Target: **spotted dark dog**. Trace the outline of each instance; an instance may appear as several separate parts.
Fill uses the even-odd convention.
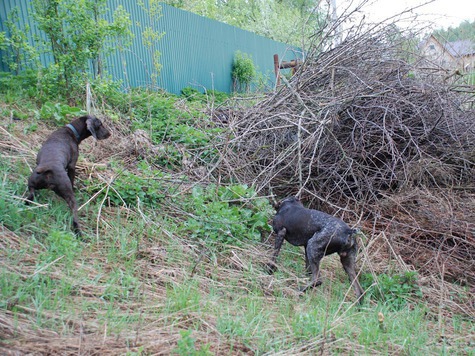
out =
[[[358,247],[354,236],[356,230],[349,228],[347,224],[339,219],[320,211],[305,208],[301,202],[295,197],[290,197],[281,201],[276,208],[277,212],[272,223],[275,234],[276,232],[275,248],[270,269],[272,273],[276,267],[275,263],[285,238],[292,245],[305,247],[305,258],[307,271],[311,270],[311,282],[301,290],[304,291],[322,284],[319,278],[319,267],[322,257],[338,252],[343,267],[349,278],[358,300],[362,301],[363,290],[358,281],[355,270],[355,262]]]
[[[93,116],[88,115],[76,119],[69,124],[53,132],[47,139],[38,153],[36,162],[37,166],[33,171],[28,181],[29,194],[26,202],[27,204],[34,199],[35,190],[44,189],[51,189],[66,201],[73,214],[73,229],[77,235],[81,235],[80,227],[78,218],[77,205],[73,190],[76,164],[79,153],[79,145],[81,141],[92,135],[95,139],[100,140],[108,138],[111,133],[105,128],[100,120]]]

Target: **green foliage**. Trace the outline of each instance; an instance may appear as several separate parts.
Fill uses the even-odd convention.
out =
[[[153,71],[150,75],[153,87],[157,87],[157,79],[160,74],[162,66],[160,62],[161,53],[157,48],[157,43],[162,39],[166,32],[161,32],[156,29],[156,25],[162,16],[162,8],[160,5],[160,1],[156,0],[139,0],[138,3],[145,13],[148,20],[147,24],[136,23],[138,24],[136,25],[142,28],[142,41],[152,60]]]
[[[198,90],[195,88],[190,87],[186,87],[181,90],[181,94],[185,97],[186,97],[188,101],[194,101],[201,100],[202,93]]]
[[[182,356],[197,356],[214,355],[210,350],[210,345],[208,344],[201,346],[199,350],[196,350],[195,339],[191,335],[193,330],[183,330],[179,332],[181,337],[177,343],[177,347],[171,353]]]
[[[316,32],[323,22],[319,14],[316,10],[315,2],[311,0],[229,0],[225,1],[203,0],[165,0],[164,2],[172,6],[178,7],[212,19],[232,25],[281,42],[300,46],[307,41]]]
[[[220,243],[230,245],[242,245],[246,243],[260,241],[262,232],[269,231],[268,221],[272,208],[266,199],[258,198],[255,191],[245,185],[220,186],[210,185],[206,187],[194,186],[190,200],[185,202],[186,208],[192,215],[185,221],[184,226],[189,232],[193,238],[203,240],[210,244]]]
[[[292,318],[291,325],[294,334],[297,339],[302,340],[307,340],[315,335],[318,335],[324,332],[325,324],[322,322],[321,317],[318,312],[315,310],[308,313],[298,313]]]
[[[104,200],[106,192],[108,201],[113,205],[118,206],[126,205],[127,206],[136,206],[139,204],[151,207],[156,206],[164,197],[163,192],[165,189],[161,182],[166,177],[164,173],[157,171],[153,171],[144,163],[139,166],[139,174],[135,174],[124,169],[114,180],[112,184],[112,189],[107,190],[91,181],[87,184],[86,191],[91,195],[95,194],[100,191],[97,199]]]
[[[38,113],[39,119],[54,119],[58,125],[62,125],[68,123],[72,117],[76,116],[85,115],[86,113],[85,111],[77,107],[72,107],[66,104],[58,103],[54,103],[47,101],[42,106]]]
[[[5,50],[7,47],[7,40],[6,33],[4,32],[0,32],[0,50]]]
[[[473,41],[475,40],[475,21],[471,21],[465,20],[455,27],[449,27],[445,30],[446,29],[441,29],[435,30],[433,34],[443,43],[449,41],[449,42],[454,41],[460,40],[469,39]]]
[[[240,51],[236,51],[233,62],[232,71],[232,77],[234,81],[235,90],[240,91],[249,91],[250,85],[253,80],[256,76],[256,69],[251,56],[247,54]]]
[[[59,231],[57,230],[51,230],[45,240],[45,244],[47,247],[47,251],[44,252],[40,259],[46,262],[51,262],[58,259],[64,259],[68,263],[72,263],[77,255],[81,252],[81,244],[79,240],[70,232]]]
[[[224,102],[229,99],[229,95],[227,93],[218,91],[216,90],[208,90],[207,93],[207,95],[213,99],[215,103],[220,104]]]
[[[12,73],[0,72],[0,93],[5,94],[9,97],[11,97],[14,102],[18,102],[18,99],[24,98],[31,99],[35,99],[38,94],[36,85],[37,81],[37,72],[33,70],[25,70],[16,75]]]
[[[366,296],[371,299],[383,303],[393,310],[399,310],[406,305],[407,301],[412,298],[421,298],[422,294],[417,282],[417,272],[406,272],[403,274],[397,274],[393,275],[381,274],[374,279],[373,274],[363,274],[361,280],[362,289],[368,290]]]
[[[190,87],[186,87],[181,90],[181,94],[188,100],[186,101],[192,102],[197,101],[205,104],[210,101],[214,101],[215,103],[220,104],[224,102],[229,99],[229,95],[226,93],[214,90],[209,90],[205,93],[201,93],[200,91],[195,88]]]
[[[28,26],[21,28],[16,24],[19,23],[18,7],[15,7],[7,16],[7,21],[5,21],[5,25],[8,31],[7,33],[3,32],[0,36],[0,49],[6,51],[6,55],[3,59],[10,69],[11,70],[18,74],[25,68],[36,68],[39,63],[37,50],[28,42],[27,34],[30,30]]]
[[[201,151],[195,154],[204,161],[210,161],[215,154],[215,151],[209,147],[213,139],[221,130],[212,126],[212,123],[207,120],[200,111],[196,110],[184,111],[179,109],[176,104],[178,100],[176,96],[153,92],[137,90],[131,94],[130,101],[130,113],[133,118],[132,124],[134,129],[141,129],[146,131],[154,144],[164,146],[164,155],[160,157],[156,157],[155,163],[169,167],[181,166],[183,158],[183,150],[178,149],[175,143],[182,145],[188,150],[192,149]]]
[[[46,34],[50,42],[55,63],[48,67],[41,79],[41,87],[47,96],[64,96],[70,101],[75,101],[88,78],[87,71],[90,62],[92,59],[95,74],[101,74],[103,70],[101,56],[107,55],[106,40],[113,41],[117,43],[126,43],[127,39],[131,37],[129,15],[119,6],[114,13],[114,21],[109,23],[100,16],[106,12],[106,0],[85,0],[81,1],[69,0],[33,0],[34,16],[39,28]]]

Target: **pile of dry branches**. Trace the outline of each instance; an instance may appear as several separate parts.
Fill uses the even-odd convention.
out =
[[[275,93],[251,108],[230,115],[228,124],[234,134],[222,150],[222,168],[239,181],[251,182],[261,190],[280,197],[297,194],[311,206],[332,212],[342,208],[349,209],[367,220],[377,219],[376,224],[385,229],[389,221],[398,226],[393,235],[403,237],[405,254],[411,257],[410,262],[419,265],[424,263],[416,263],[422,248],[442,254],[447,250],[455,262],[475,261],[475,229],[467,211],[474,210],[473,200],[475,165],[475,113],[471,95],[463,87],[447,80],[447,73],[421,67],[422,61],[413,53],[408,52],[408,38],[390,26],[376,30],[360,31],[348,36],[342,43],[330,50],[311,53],[296,75]],[[457,204],[457,210],[444,209],[429,198],[425,191],[445,193],[432,193],[432,197],[444,194],[450,195],[456,189],[464,191],[467,205]],[[466,265],[455,265],[450,275],[456,279],[475,282],[475,272],[467,272]],[[454,223],[455,215],[462,216],[463,226]],[[426,214],[431,218],[423,219],[419,214]],[[449,243],[451,247],[440,247]]]

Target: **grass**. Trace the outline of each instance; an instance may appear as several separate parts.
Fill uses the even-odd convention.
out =
[[[279,258],[279,270],[272,276],[265,272],[266,258],[271,255],[271,243],[263,242],[270,232],[266,223],[273,213],[269,203],[256,197],[252,187],[229,184],[194,184],[166,166],[115,159],[105,170],[79,174],[76,192],[79,205],[86,204],[79,213],[87,237],[81,241],[71,233],[71,215],[65,204],[50,191],[41,191],[35,205],[27,207],[22,201],[29,172],[25,161],[32,165],[38,143],[27,144],[25,128],[37,125],[36,133],[41,139],[48,131],[42,122],[24,120],[9,127],[0,137],[0,288],[0,351],[12,350],[24,353],[43,353],[47,344],[49,351],[64,354],[104,353],[138,355],[162,353],[180,355],[283,354],[450,354],[473,355],[475,328],[472,311],[458,312],[451,308],[451,301],[470,297],[469,290],[446,282],[440,284],[442,292],[435,289],[428,279],[417,274],[403,274],[407,267],[395,259],[381,265],[366,257],[369,252],[364,250],[358,262],[367,281],[368,296],[361,307],[354,304],[354,295],[337,258],[329,255],[322,263],[323,285],[303,295],[296,289],[307,282],[302,251],[286,243]],[[110,157],[101,157],[86,143],[81,148],[83,156],[108,162]],[[88,202],[91,195],[105,186],[106,174],[119,177],[95,199]],[[118,148],[116,141],[100,143],[112,151]],[[10,117],[3,115],[1,119],[6,123]],[[194,149],[201,136],[192,143]]]

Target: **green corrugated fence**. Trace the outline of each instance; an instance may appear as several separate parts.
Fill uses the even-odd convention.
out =
[[[162,15],[153,25],[155,31],[165,33],[162,39],[157,42],[156,49],[161,52],[160,61],[162,67],[157,82],[158,86],[169,92],[178,94],[184,87],[192,86],[198,89],[203,88],[228,92],[232,91],[232,83],[231,72],[234,55],[237,50],[251,55],[258,70],[268,80],[269,86],[274,84],[274,72],[273,55],[278,54],[280,59],[288,61],[302,57],[299,49],[252,33],[241,29],[163,4],[162,5]],[[132,22],[132,31],[135,35],[131,46],[122,51],[114,50],[105,60],[107,72],[116,80],[121,80],[125,88],[151,85],[152,62],[151,53],[142,43],[143,24],[150,23],[150,17],[135,1],[119,0],[108,0],[109,11],[105,16],[111,21],[113,11],[121,4],[130,15]],[[37,45],[34,38],[45,37],[36,27],[31,15],[32,11],[30,2],[25,0],[0,0],[0,31],[7,31],[5,24],[8,13],[16,6],[19,10],[19,26],[23,29],[29,26],[27,33],[30,44]],[[46,66],[53,61],[51,54],[40,54],[41,65]],[[0,70],[8,72],[8,67],[1,61]]]

